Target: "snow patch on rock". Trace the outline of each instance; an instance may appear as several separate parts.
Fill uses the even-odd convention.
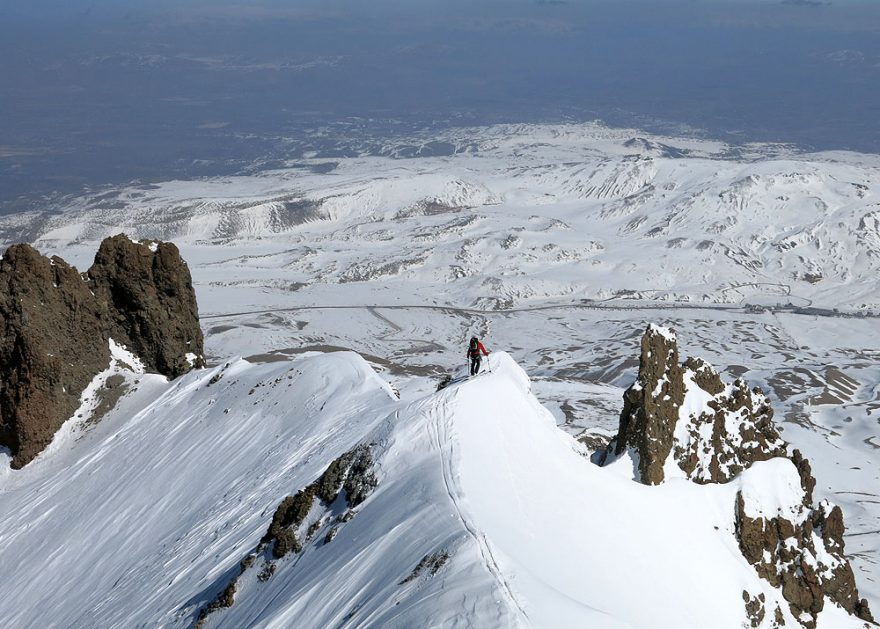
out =
[[[805,520],[806,514],[803,503],[805,496],[798,471],[788,458],[775,458],[754,464],[740,475],[739,480],[744,503],[744,511],[749,517],[770,519],[781,517],[793,523],[800,524]]]

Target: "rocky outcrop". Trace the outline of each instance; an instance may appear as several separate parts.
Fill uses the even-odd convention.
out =
[[[424,575],[430,577],[434,577],[443,567],[448,561],[450,557],[449,552],[444,550],[426,554],[423,557],[408,576],[397,584],[404,585],[413,581]]]
[[[27,244],[11,245],[0,261],[0,444],[11,451],[13,468],[23,467],[47,446],[62,423],[77,410],[83,389],[110,364],[110,338],[139,355],[149,370],[173,377],[203,363],[203,341],[189,272],[173,243],[138,244],[121,235],[103,241],[93,266],[85,276],[58,257],[46,258]]]
[[[0,394],[0,444],[13,452],[12,466],[17,469],[30,461],[49,443],[57,430],[78,408],[81,393],[91,380],[109,364],[110,355],[105,314],[76,269],[57,257],[45,258],[29,245],[10,246],[0,261]]]
[[[834,602],[851,614],[863,620],[874,621],[867,602],[859,597],[852,568],[845,556],[843,536],[844,530],[842,510],[824,501],[814,508],[804,497],[796,517],[760,517],[748,512],[741,490],[737,495],[736,514],[736,534],[741,552],[761,577],[780,589],[793,614],[806,628],[816,627],[816,617],[825,607],[826,599]]]
[[[755,462],[786,455],[786,447],[772,421],[773,412],[768,399],[758,388],[750,389],[741,378],[727,386],[711,366],[700,359],[690,358],[680,365],[675,331],[651,325],[646,330],[641,343],[641,353],[637,380],[624,394],[624,404],[617,436],[612,442],[613,456],[621,456],[629,447],[638,458],[640,482],[653,485],[663,482],[670,465],[681,470],[687,478],[699,483],[727,482]]]
[[[649,485],[660,484],[671,474],[702,484],[730,482],[758,462],[783,460],[779,470],[789,478],[784,492],[790,501],[783,512],[760,505],[766,491],[750,491],[745,480],[737,495],[735,509],[735,537],[743,555],[761,577],[780,590],[779,604],[788,605],[794,618],[810,629],[829,600],[861,619],[872,621],[867,602],[859,597],[851,567],[844,554],[844,524],[841,509],[824,501],[814,506],[813,493],[816,483],[808,460],[796,449],[789,455],[789,447],[776,429],[769,400],[759,388],[750,389],[741,378],[727,385],[710,365],[697,358],[679,364],[676,336],[672,330],[649,325],[643,336],[637,381],[625,392],[618,433],[600,459],[602,465],[628,455],[636,465],[636,480]],[[759,627],[767,615],[768,622],[782,624],[778,607],[771,616],[766,612],[764,596],[754,597],[744,591],[745,607],[750,623]]]
[[[343,526],[355,517],[357,507],[365,501],[377,486],[378,481],[373,468],[373,444],[360,444],[333,461],[319,478],[281,501],[264,536],[253,550],[240,561],[237,573],[230,581],[217,584],[218,595],[200,610],[196,617],[195,628],[203,627],[209,615],[233,604],[238,585],[243,576],[251,569],[256,573],[256,582],[264,583],[272,579],[280,562],[289,555],[302,553],[305,543],[312,541],[318,547],[330,544]],[[425,558],[417,567],[413,579],[426,570],[433,575],[447,562],[449,555],[445,551]]]
[[[696,398],[704,398],[706,393],[717,392],[705,401],[705,408],[695,412],[687,411],[677,427],[673,459],[690,480],[700,483],[722,483],[730,480],[755,462],[786,455],[786,447],[772,421],[773,412],[768,399],[758,387],[750,390],[743,379],[737,379],[732,385],[709,389],[700,380],[700,372],[693,372],[686,362],[685,367],[686,390]],[[710,384],[720,383],[720,378],[710,366],[700,361],[689,361],[691,365],[699,364],[704,378],[711,372]]]
[[[194,366],[203,366],[203,340],[198,319],[198,311],[190,273],[175,244],[166,242],[135,243],[123,234],[103,240],[88,274],[89,285],[102,306],[109,314],[110,336],[140,357],[148,371],[161,373],[173,378],[183,374]]]
[[[620,456],[628,446],[639,453],[638,465],[642,482],[653,485],[661,483],[664,479],[663,467],[672,448],[675,423],[669,419],[677,417],[684,398],[682,371],[679,361],[675,337],[670,331],[656,326],[649,326],[642,338],[638,380],[624,393],[624,406],[620,418],[620,426],[615,445],[616,454]]]
[[[272,522],[262,541],[265,546],[271,545],[273,555],[277,560],[292,551],[298,554],[302,549],[301,539],[313,537],[315,530],[303,526],[317,499],[328,509],[342,493],[348,509],[353,509],[363,502],[376,485],[376,479],[372,469],[372,455],[369,446],[364,445],[356,448],[333,461],[321,477],[295,494],[284,499],[275,511]],[[336,537],[334,532],[329,539]]]

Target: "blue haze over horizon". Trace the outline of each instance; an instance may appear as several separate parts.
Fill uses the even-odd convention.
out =
[[[880,5],[864,2],[709,0],[640,2],[636,1],[408,2],[385,0],[366,7],[353,1],[305,2],[222,2],[6,0],[0,6],[0,214],[55,205],[61,195],[113,183],[215,175],[266,167],[309,150],[343,155],[365,138],[451,125],[600,120],[612,125],[675,133],[694,132],[732,142],[789,142],[810,150],[843,149],[880,153]],[[325,127],[336,136],[319,146],[310,131]]]

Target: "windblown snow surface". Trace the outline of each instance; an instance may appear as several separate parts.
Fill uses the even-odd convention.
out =
[[[373,444],[378,486],[329,544],[322,543],[332,522],[321,520],[302,553],[280,559],[275,574],[263,583],[250,569],[240,579],[233,607],[210,614],[206,626],[740,627],[746,622],[742,591],[780,599],[743,559],[732,533],[734,494],[741,487],[767,510],[792,504],[786,461],[763,462],[727,486],[699,486],[677,478],[655,488],[633,483],[631,466],[595,467],[587,455],[616,431],[622,392],[635,378],[639,337],[648,321],[675,328],[683,356],[703,356],[728,380],[740,376],[769,393],[783,437],[809,457],[818,483],[814,494],[842,506],[847,524],[846,548],[862,596],[880,610],[880,336],[876,335],[880,262],[880,159],[851,153],[804,154],[785,146],[733,146],[587,125],[489,127],[400,139],[358,157],[315,156],[253,175],[102,190],[67,200],[65,211],[0,218],[0,240],[26,240],[85,269],[102,237],[124,230],[130,237],[173,239],[191,267],[212,367],[171,382],[128,370],[129,393],[99,421],[90,420],[98,402],[90,397],[44,455],[19,472],[0,465],[0,559],[7,570],[0,584],[0,615],[4,627],[191,626],[201,608],[220,593],[264,535],[279,502],[318,478],[332,460],[361,443]],[[462,372],[466,339],[478,333],[492,352],[491,373],[434,392],[441,375]],[[818,627],[859,626],[827,604]],[[451,146],[448,157],[408,157],[433,141]],[[134,364],[116,349],[108,374]]]
[[[632,482],[630,473],[594,467],[580,444],[557,428],[551,414],[531,395],[528,377],[505,352],[492,355],[492,372],[409,401],[399,401],[363,359],[352,353],[335,353],[264,365],[236,361],[168,383],[158,376],[140,375],[139,388],[91,432],[70,427],[36,463],[3,479],[0,553],[12,579],[5,579],[0,607],[5,626],[188,626],[199,609],[217,593],[263,534],[280,499],[318,476],[328,461],[360,443],[375,444],[378,487],[330,544],[317,535],[299,555],[280,560],[277,572],[265,584],[253,579],[240,587],[233,607],[209,617],[209,626],[344,626],[735,627],[744,619],[742,589],[777,601],[779,594],[759,578],[738,551],[733,529],[736,482],[723,486],[699,486],[683,480],[652,489]],[[750,486],[790,491],[780,470],[791,462],[780,460],[758,464],[748,472]],[[437,572],[405,581],[425,555],[444,552],[450,558]],[[836,626],[860,626],[831,611]]]

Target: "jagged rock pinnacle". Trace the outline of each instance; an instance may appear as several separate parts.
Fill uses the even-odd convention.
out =
[[[48,444],[59,427],[78,408],[80,394],[96,374],[108,366],[110,355],[105,314],[76,269],[57,257],[50,259],[41,255],[28,244],[10,246],[0,261],[0,421],[0,444],[12,450],[12,467],[20,467],[30,461]]]
[[[794,615],[805,628],[813,629],[827,598],[862,620],[873,620],[867,602],[859,597],[852,569],[844,553],[844,527],[842,510],[824,501],[814,506],[813,493],[816,483],[808,460],[797,449],[791,453],[773,423],[773,411],[767,398],[759,388],[750,389],[742,378],[727,386],[711,366],[700,359],[689,359],[680,366],[675,333],[650,324],[642,337],[638,379],[625,393],[618,434],[609,446],[605,460],[627,454],[638,463],[637,480],[650,486],[662,483],[668,473],[682,476],[696,483],[727,483],[758,462],[785,459],[780,469],[790,474],[793,490],[792,513],[767,515],[759,508],[754,514],[747,509],[746,488],[737,492],[735,532],[742,554],[761,577],[780,590]],[[766,614],[762,599],[751,599],[746,592],[746,602],[754,619]]]
[[[664,479],[663,466],[670,453],[673,443],[673,433],[680,408],[684,398],[682,371],[679,362],[676,338],[672,330],[649,325],[642,339],[637,382],[624,393],[624,403],[616,445],[616,454],[620,455],[628,446],[639,452],[639,469],[642,482],[653,485],[661,483]]]
[[[690,479],[699,483],[726,482],[755,462],[786,455],[785,444],[772,422],[773,412],[768,399],[759,389],[751,389],[740,379],[727,386],[710,364],[698,358],[689,358],[683,365],[679,363],[677,343],[674,331],[650,325],[642,338],[639,373],[636,381],[624,394],[624,406],[615,443],[615,455],[620,456],[628,448],[632,448],[639,461],[640,482],[653,485],[664,482],[668,463],[677,467]],[[738,417],[736,422],[728,422],[727,417]]]
[[[104,240],[86,279],[74,268],[56,256],[49,260],[27,244],[11,245],[0,261],[0,445],[11,449],[14,469],[24,466],[46,447],[59,427],[78,408],[82,391],[109,363],[111,338],[140,356],[148,369],[173,378],[203,363],[203,341],[190,274],[176,247],[171,243],[138,244],[121,235]]]

